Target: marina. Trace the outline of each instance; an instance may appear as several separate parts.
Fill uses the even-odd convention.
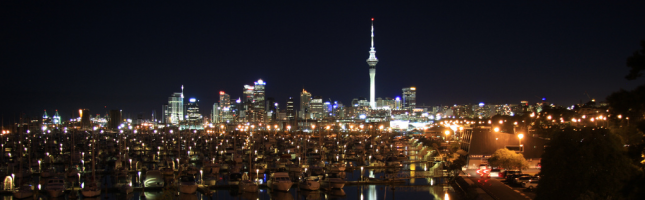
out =
[[[227,130],[161,130],[129,129],[110,132],[96,128],[90,131],[81,131],[64,128],[38,131],[25,131],[21,134],[3,135],[3,159],[8,165],[0,169],[4,180],[2,194],[4,199],[142,199],[234,199],[239,197],[247,199],[347,199],[351,196],[363,196],[374,193],[403,193],[425,191],[429,195],[442,198],[446,195],[457,195],[448,183],[450,176],[437,152],[429,150],[413,137],[383,134],[349,133],[322,131],[313,133],[266,131],[250,131],[250,127],[238,126]]]

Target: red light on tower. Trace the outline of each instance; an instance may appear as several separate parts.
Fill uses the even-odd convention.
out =
[[[371,18],[372,21],[374,21],[374,18]]]
[[[220,91],[219,94],[222,95],[226,93],[224,91]]]

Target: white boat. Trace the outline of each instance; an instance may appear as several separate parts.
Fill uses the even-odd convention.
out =
[[[14,198],[18,199],[22,199],[32,197],[34,194],[34,192],[31,186],[27,185],[22,185],[18,190],[13,193]]]
[[[60,178],[52,178],[48,180],[45,186],[45,189],[50,196],[54,198],[62,196],[64,194],[65,188],[64,179]]]
[[[83,197],[94,197],[99,196],[101,195],[101,191],[97,183],[93,181],[90,181],[81,191],[81,195],[82,193]]]
[[[163,187],[164,185],[164,177],[161,171],[159,170],[151,170],[146,172],[146,177],[144,181],[145,188],[146,187]]]
[[[240,191],[243,192],[250,192],[248,193],[256,192],[257,194],[258,190],[258,186],[257,183],[251,180],[242,180],[244,181],[240,181],[240,182],[238,185]]]
[[[271,174],[270,178],[267,182],[267,186],[272,189],[274,190],[285,191],[289,191],[289,190],[293,184],[293,182],[291,181],[287,172],[277,172]]]
[[[322,186],[326,188],[337,189],[341,189],[344,187],[345,183],[347,182],[340,178],[326,178],[323,182]]]
[[[306,177],[303,177],[299,182],[299,188],[305,190],[310,190],[312,191],[321,189],[320,188],[320,184],[319,180],[317,176],[310,176]]]
[[[191,194],[195,193],[198,187],[198,186],[196,183],[194,178],[189,176],[181,176],[180,179],[180,184],[179,189],[181,193],[190,194]]]

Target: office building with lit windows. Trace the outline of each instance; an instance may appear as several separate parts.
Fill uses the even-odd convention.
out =
[[[311,107],[310,106],[311,97],[311,93],[310,93],[303,89],[303,90],[300,95],[300,103],[299,118],[302,119],[311,119],[310,115],[309,115]]]
[[[416,88],[414,87],[410,87],[408,88],[404,88],[402,89],[403,95],[402,104],[403,102],[403,109],[407,110],[411,110],[415,108],[416,108]]]

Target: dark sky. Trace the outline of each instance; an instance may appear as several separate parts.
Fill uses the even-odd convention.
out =
[[[417,105],[462,104],[484,102],[495,104],[514,103],[524,100],[534,103],[543,97],[556,104],[567,105],[589,100],[585,92],[593,98],[602,99],[621,88],[632,89],[644,80],[626,81],[623,77],[629,72],[624,60],[633,52],[640,49],[639,41],[645,39],[645,1],[601,1],[597,3],[585,1],[519,1],[508,3],[485,1],[467,2],[459,1],[406,3],[357,1],[351,3],[320,1],[219,1],[207,4],[165,3],[158,1],[129,1],[123,4],[106,1],[85,1],[81,3],[59,4],[54,1],[1,1],[0,6],[0,56],[2,92],[1,115],[12,120],[20,112],[38,116],[46,108],[51,116],[57,108],[66,119],[80,108],[89,108],[93,114],[103,114],[110,109],[121,109],[133,115],[142,112],[148,116],[153,109],[159,112],[169,96],[185,85],[185,96],[199,98],[203,114],[208,114],[220,91],[225,91],[235,98],[241,96],[243,84],[251,84],[259,78],[267,82],[267,97],[274,97],[283,107],[288,96],[297,97],[303,87],[313,94],[348,104],[355,97],[369,97],[368,54],[370,43],[370,18],[375,18],[375,45],[379,62],[376,72],[376,97],[399,97],[402,87],[417,86]]]

